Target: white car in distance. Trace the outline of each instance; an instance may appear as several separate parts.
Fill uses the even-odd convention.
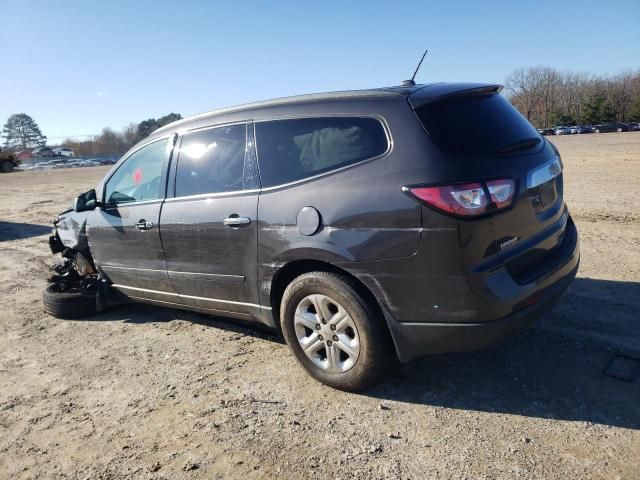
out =
[[[58,148],[53,149],[53,153],[57,156],[72,157],[74,157],[74,151],[68,148],[60,147]]]

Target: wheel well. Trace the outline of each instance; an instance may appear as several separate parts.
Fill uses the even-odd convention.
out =
[[[312,260],[297,260],[289,263],[280,268],[274,276],[271,286],[270,298],[273,316],[278,329],[281,329],[279,317],[281,301],[286,287],[297,277],[305,273],[316,271],[321,271],[337,273],[349,278],[353,281],[358,293],[363,296],[376,311],[381,321],[384,321],[383,313],[378,302],[375,297],[365,284],[349,272],[341,268],[327,262]]]

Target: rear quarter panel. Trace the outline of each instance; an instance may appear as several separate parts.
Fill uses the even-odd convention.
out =
[[[391,144],[388,153],[384,156],[311,179],[304,180],[288,185],[264,189],[260,195],[258,210],[258,278],[263,279],[260,286],[261,302],[268,305],[271,281],[278,270],[289,262],[297,260],[318,260],[336,264],[348,264],[411,257],[418,249],[421,231],[421,206],[402,192],[401,187],[424,175],[425,164],[416,159],[416,145],[424,135],[405,98],[329,103],[304,106],[294,111],[290,108],[270,112],[263,119],[319,116],[324,115],[355,116],[376,116],[382,119],[388,130]],[[301,234],[297,225],[297,214],[306,206],[314,207],[320,214],[321,224],[316,233],[309,236]]]

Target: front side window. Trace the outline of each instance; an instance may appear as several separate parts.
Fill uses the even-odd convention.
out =
[[[170,147],[169,139],[164,139],[145,146],[135,152],[122,164],[108,181],[105,188],[105,198],[107,204],[119,204],[159,199],[163,197],[164,191],[161,180],[164,161]]]
[[[181,141],[176,173],[175,193],[176,197],[211,193],[230,192],[244,189],[243,176],[246,148],[246,125],[241,124],[208,129],[196,132],[185,134]]]
[[[388,141],[386,133],[380,121],[370,118],[325,117],[327,118],[310,118],[259,122],[255,124],[258,155],[262,185],[268,187],[287,183],[322,173],[378,156],[386,152],[388,148]]]

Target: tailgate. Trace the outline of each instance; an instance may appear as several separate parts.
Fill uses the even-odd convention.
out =
[[[409,100],[425,130],[442,155],[431,159],[435,164],[433,170],[441,173],[434,183],[465,183],[513,180],[515,189],[511,204],[480,218],[462,218],[458,223],[463,268],[477,271],[504,263],[516,282],[527,283],[541,271],[538,267],[550,259],[562,241],[568,218],[563,198],[562,165],[557,151],[548,141],[544,140],[527,120],[500,94],[495,86],[471,86],[455,90],[444,90],[445,86],[436,88],[426,87],[413,94]],[[423,217],[423,223],[430,221],[428,215]]]
[[[498,255],[504,262],[509,272],[516,282],[522,284],[528,283],[544,272],[544,264],[553,257],[555,252],[562,245],[568,219],[568,213],[563,200],[563,187],[562,166],[559,158],[555,157],[549,161],[533,169],[521,180],[522,184],[521,192],[515,200],[514,206],[509,210],[498,215],[494,219]]]

